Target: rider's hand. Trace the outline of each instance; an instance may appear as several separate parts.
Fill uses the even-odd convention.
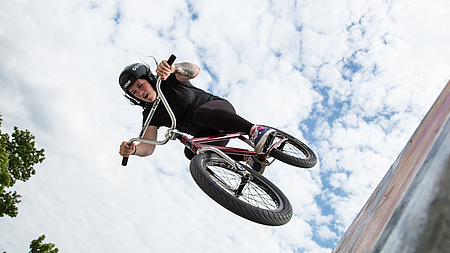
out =
[[[124,141],[120,146],[119,154],[124,157],[128,157],[134,153],[136,148],[136,144],[134,143],[129,144],[128,142]]]
[[[169,76],[170,74],[175,72],[175,68],[176,69],[174,65],[170,66],[167,62],[168,61],[164,60],[157,66],[156,72],[158,76],[159,75],[162,79],[162,80],[166,80]]]

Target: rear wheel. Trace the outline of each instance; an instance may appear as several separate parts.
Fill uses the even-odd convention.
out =
[[[275,158],[290,165],[298,167],[306,168],[310,168],[315,166],[317,162],[317,158],[313,151],[305,144],[296,138],[289,134],[278,129],[273,128],[268,126],[263,126],[269,128],[270,128],[276,131],[275,137],[273,143],[274,144],[280,141],[280,144],[276,147],[270,151],[270,155]]]
[[[293,211],[290,203],[286,197],[276,186],[263,176],[255,172],[244,163],[236,163],[237,168],[215,153],[206,152],[196,155],[191,161],[190,168],[191,174],[198,185],[203,191],[215,201],[230,211],[244,218],[261,224],[275,226],[286,224],[291,219]]]

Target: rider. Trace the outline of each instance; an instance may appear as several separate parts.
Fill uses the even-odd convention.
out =
[[[177,121],[176,129],[196,137],[203,137],[232,132],[248,133],[255,145],[255,153],[263,152],[264,145],[267,140],[274,130],[255,125],[236,114],[234,108],[227,100],[211,94],[192,85],[189,80],[195,78],[201,70],[197,65],[187,62],[178,63],[171,66],[164,60],[157,66],[156,73],[162,78],[161,89],[174,113]],[[141,106],[143,110],[143,119],[146,119],[151,107],[157,96],[156,87],[156,78],[145,64],[135,63],[125,67],[119,77],[119,84],[125,92],[125,96],[132,104]],[[171,120],[164,106],[159,106],[155,112],[151,121],[144,134],[145,139],[157,140],[157,129],[162,126],[169,127],[171,124]],[[155,145],[146,143],[129,144],[125,140],[120,146],[120,155],[126,157],[131,155],[148,156],[154,152]],[[260,173],[264,171],[265,164],[260,162],[257,158],[252,156],[246,159],[252,168]],[[185,153],[190,160],[194,155],[187,147]],[[216,145],[226,145],[226,142],[216,143]]]

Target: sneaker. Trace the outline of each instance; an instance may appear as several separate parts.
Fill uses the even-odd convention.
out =
[[[267,149],[268,144],[273,141],[275,130],[258,126],[257,125],[256,131],[255,129],[251,137],[251,138],[255,146],[254,151],[257,153],[265,152]]]
[[[262,162],[255,156],[249,156],[249,157],[245,159],[245,162],[254,170],[260,174],[262,174],[264,171],[267,164],[266,162]]]

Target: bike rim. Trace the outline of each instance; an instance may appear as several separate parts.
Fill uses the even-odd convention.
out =
[[[221,161],[209,161],[206,165],[209,175],[218,185],[228,193],[236,197],[241,201],[258,208],[273,211],[280,209],[280,203],[279,199],[268,187],[252,176],[246,170],[242,171],[238,170],[232,166]],[[243,187],[239,195],[236,194],[242,181],[242,177],[249,175],[250,177],[249,181]]]

